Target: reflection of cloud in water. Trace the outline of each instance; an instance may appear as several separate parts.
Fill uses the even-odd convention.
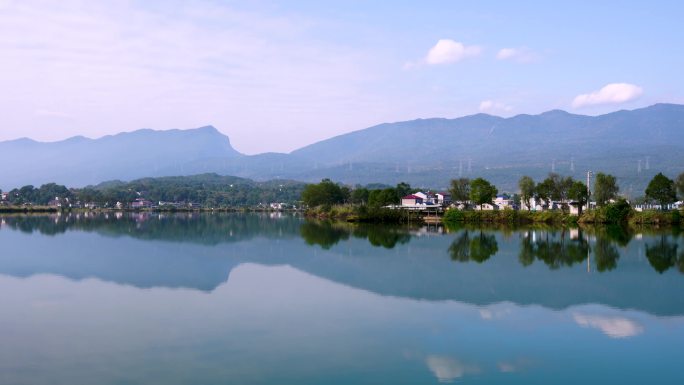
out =
[[[498,368],[500,372],[507,373],[517,372],[524,371],[534,365],[531,359],[525,358],[519,358],[513,361],[502,361],[497,363]]]
[[[426,358],[426,364],[440,382],[450,382],[461,377],[466,374],[475,374],[480,372],[480,368],[476,365],[470,364],[466,364],[452,357],[444,356],[431,355]]]
[[[507,305],[491,305],[493,306],[483,307],[479,309],[479,313],[480,317],[484,320],[500,319],[512,312],[511,306]]]
[[[621,338],[632,337],[642,333],[645,327],[635,321],[622,317],[613,317],[597,315],[589,315],[578,313],[574,313],[573,316],[575,322],[579,325],[585,327],[589,327],[601,330],[603,333],[612,338]]]

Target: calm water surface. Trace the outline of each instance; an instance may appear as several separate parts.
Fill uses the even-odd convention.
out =
[[[445,382],[496,384],[684,383],[684,237],[677,230],[630,232],[617,228],[569,230],[542,228],[503,231],[495,229],[411,229],[314,223],[288,216],[229,215],[116,215],[102,216],[0,216],[0,384],[427,384]]]

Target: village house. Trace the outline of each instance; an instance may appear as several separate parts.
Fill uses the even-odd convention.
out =
[[[474,206],[474,210],[479,211],[495,211],[500,209],[499,206],[493,203],[485,203],[481,205],[476,205]]]
[[[640,212],[648,210],[661,210],[661,204],[656,204],[648,203],[646,204],[638,204],[634,206],[635,211]],[[665,205],[665,210],[677,210],[684,207],[684,201],[678,201],[671,204]]]
[[[523,200],[521,200],[520,209],[526,211],[539,211],[556,210],[560,210],[561,206],[559,202],[551,201],[552,200],[547,201],[534,197],[529,200],[529,205]]]
[[[517,209],[517,205],[515,204],[514,200],[509,197],[501,195],[500,195],[495,198],[493,204],[500,210],[508,209],[512,210],[516,210]]]
[[[439,192],[434,194],[437,198],[437,202],[436,203],[443,206],[448,206],[452,202],[451,198],[451,194],[447,192]]]
[[[416,192],[416,193],[405,196],[401,198],[401,204],[398,208],[413,210],[436,210],[441,208],[440,199],[436,194],[430,193]]]
[[[422,205],[424,201],[424,198],[419,195],[418,194],[420,194],[425,195],[421,193],[417,193],[417,194],[412,194],[402,197],[401,204],[403,206],[411,206]]]
[[[422,199],[422,203],[429,205],[435,205],[446,206],[451,203],[451,195],[446,192],[439,192],[435,193],[430,191],[426,192],[417,192],[411,195],[417,196]]]
[[[152,202],[147,200],[143,198],[137,198],[136,200],[131,203],[131,208],[136,209],[142,209],[151,208],[152,206]]]

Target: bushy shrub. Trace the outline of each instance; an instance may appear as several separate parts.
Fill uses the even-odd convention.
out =
[[[623,199],[619,199],[618,201],[609,204],[602,208],[605,212],[605,219],[606,223],[622,223],[627,221],[632,210],[631,207],[627,201]]]
[[[465,218],[464,212],[460,210],[456,209],[448,209],[445,213],[443,218],[443,222],[446,223],[453,224],[457,222],[463,222]]]

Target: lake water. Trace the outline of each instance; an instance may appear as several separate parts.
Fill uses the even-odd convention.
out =
[[[447,232],[440,228],[407,229],[391,227],[337,225],[307,222],[298,217],[236,214],[178,215],[139,214],[83,216],[0,216],[0,384],[425,384],[453,382],[479,384],[684,383],[684,236],[677,231],[627,232],[618,228],[567,230],[545,228],[509,230],[467,228]]]

